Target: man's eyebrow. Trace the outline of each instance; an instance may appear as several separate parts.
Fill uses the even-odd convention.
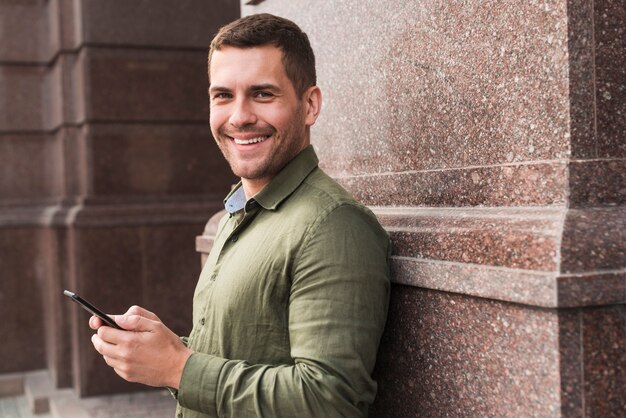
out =
[[[281,91],[281,89],[276,85],[269,83],[264,83],[266,84],[262,84],[254,85],[250,86],[249,90],[252,91],[269,90],[277,92]]]
[[[209,92],[229,92],[230,90],[229,88],[217,85],[210,85],[209,88]]]

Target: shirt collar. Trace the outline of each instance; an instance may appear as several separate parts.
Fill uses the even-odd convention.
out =
[[[317,167],[319,160],[311,144],[295,157],[256,195],[250,199],[255,201],[266,210],[275,210],[279,204],[283,201],[301,184],[311,171]],[[246,204],[245,194],[241,182],[239,182],[228,195],[224,201],[226,210],[230,213],[234,213],[244,208]]]

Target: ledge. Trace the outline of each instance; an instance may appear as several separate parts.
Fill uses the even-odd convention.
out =
[[[22,207],[8,207],[0,208],[0,228],[64,226],[83,227],[109,227],[125,225],[142,225],[188,223],[204,223],[208,217],[223,206],[221,199],[216,199],[212,201],[168,201],[158,202],[154,201],[111,204],[100,204],[92,202],[73,204],[58,204]]]
[[[546,207],[448,208],[396,207],[370,207],[391,236],[393,247],[391,266],[393,283],[547,308],[618,304],[626,303],[626,269],[624,263],[623,225],[626,220],[626,209],[622,207],[585,208],[572,210],[562,206]],[[214,215],[206,226],[204,234],[196,238],[196,249],[206,257],[212,246],[215,232],[223,211]],[[572,271],[570,260],[575,257],[596,258],[603,262],[586,262],[576,271]],[[569,239],[581,233],[594,235],[594,239],[579,240]]]

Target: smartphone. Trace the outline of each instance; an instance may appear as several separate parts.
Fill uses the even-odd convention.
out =
[[[107,325],[113,328],[123,330],[123,328],[119,327],[111,317],[104,313],[93,305],[84,299],[74,293],[64,289],[64,295],[68,297],[72,300],[77,303],[86,310],[92,314],[98,317]]]

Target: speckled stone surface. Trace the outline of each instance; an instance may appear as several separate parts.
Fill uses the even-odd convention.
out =
[[[584,353],[584,404],[586,416],[611,417],[626,417],[626,305],[618,305],[582,310],[582,349]]]
[[[626,7],[617,0],[536,2],[361,1],[296,2],[285,0],[266,0],[255,6],[242,6],[243,14],[270,12],[292,19],[307,31],[318,59],[318,80],[324,96],[322,114],[311,134],[324,169],[375,211],[393,240],[392,274],[393,287],[388,326],[381,347],[376,373],[380,386],[372,417],[465,416],[624,416],[624,305],[626,301],[624,184],[626,137]]]
[[[599,417],[622,417],[626,415],[626,324],[625,306],[622,304],[602,307],[564,310],[559,311],[562,416]]]
[[[556,311],[526,308],[522,306],[403,286],[394,285],[392,289],[388,322],[381,344],[375,375],[378,380],[379,392],[371,414],[374,418],[395,417],[456,416],[504,416],[511,417],[528,416],[547,417],[559,416],[560,408],[559,347],[559,321]]]
[[[583,370],[584,360],[584,356],[582,340],[581,310],[575,309],[563,309],[559,311],[559,365],[561,380],[561,416],[566,417],[584,417],[584,394],[583,390],[584,378]]]
[[[466,295],[471,295],[494,300],[507,301],[534,306],[549,307],[559,306],[556,275],[552,273],[527,271],[462,263],[435,261],[426,259],[393,256],[391,262],[392,279],[393,283],[443,291]],[[569,298],[573,306],[578,306],[580,299]],[[573,279],[577,290],[579,280]],[[602,289],[606,289],[606,283],[602,283]],[[569,296],[571,292],[563,290]]]
[[[313,132],[314,141],[319,147],[324,167],[337,176],[507,164],[529,161],[560,159],[568,156],[569,118],[567,47],[568,42],[566,2],[548,3],[510,2],[496,6],[479,2],[452,3],[445,1],[414,2],[390,1],[383,8],[378,1],[341,1],[310,4],[284,1],[264,2],[254,7],[243,7],[243,13],[267,11],[293,18],[309,34],[318,59],[319,83],[325,96],[322,114]]]
[[[509,210],[505,209],[485,209],[385,208],[373,208],[382,223],[389,232],[393,243],[394,255],[404,257],[465,263],[549,272],[555,270],[558,262],[559,229],[563,214],[562,210],[541,208]]]
[[[457,169],[378,174],[349,177],[337,177],[338,181],[360,201],[368,205],[381,206],[385,205],[412,206],[522,206],[557,205],[565,203],[567,182],[565,163],[558,162],[537,164]]]
[[[558,306],[564,307],[577,306],[604,305],[619,304],[626,304],[626,272],[617,272],[601,273],[582,275],[562,275],[558,277]]]
[[[596,70],[596,100],[598,157],[626,157],[626,25],[626,7],[623,1],[617,0],[596,0],[594,4],[594,45]]]
[[[569,75],[570,117],[571,145],[571,155],[575,158],[597,158],[595,111],[594,60],[593,33],[593,3],[585,0],[567,0],[568,23]]]
[[[626,260],[626,207],[621,206],[596,208],[578,209],[568,211],[563,229],[561,249],[561,272],[568,274],[593,271],[614,270],[624,271]]]
[[[572,161],[569,165],[569,172],[570,194],[569,199],[571,207],[597,206],[600,205],[622,205],[626,204],[626,160],[622,159],[613,159],[609,160],[600,160]]]

